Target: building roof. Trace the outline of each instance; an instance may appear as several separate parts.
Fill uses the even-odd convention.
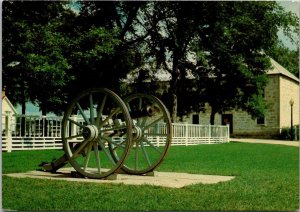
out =
[[[4,96],[3,98],[2,96],[2,110],[3,110],[3,103],[6,102],[6,103],[11,110],[14,114],[18,114],[18,113],[13,105],[7,97],[8,96]],[[1,113],[5,112],[6,111],[1,111],[3,112]]]
[[[267,74],[270,75],[274,75],[279,74],[277,75],[282,75],[295,81],[299,83],[299,78],[298,78],[282,66],[277,62],[274,59],[270,58],[271,63],[272,67],[271,69],[267,70]],[[144,80],[144,82],[151,82],[150,78],[155,81],[170,81],[172,77],[170,73],[166,70],[162,68],[153,71],[150,67],[151,66],[147,64],[146,63],[145,68],[151,70],[149,74],[149,79]],[[132,83],[138,78],[140,69],[136,69],[136,70],[130,72],[125,79],[121,80],[128,83]],[[187,79],[196,79],[190,71],[187,71],[186,76]]]
[[[2,99],[1,97],[2,105],[2,113],[6,111],[3,111],[3,103],[5,102],[10,109],[11,109],[14,114],[18,114],[18,113],[13,105],[5,94],[5,90],[2,90]]]
[[[273,67],[269,70],[268,70],[267,74],[269,75],[273,75],[277,74],[285,76],[295,81],[299,82],[299,78],[298,78],[290,72],[287,70],[273,59],[271,58],[270,58],[272,66]]]

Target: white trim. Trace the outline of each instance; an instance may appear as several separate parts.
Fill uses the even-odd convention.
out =
[[[5,101],[6,101],[8,105],[12,110],[14,114],[18,114],[15,108],[8,98],[6,97],[8,96],[4,96],[2,99],[2,102]],[[5,114],[5,111],[1,111],[4,112]],[[3,107],[3,103],[2,104]]]

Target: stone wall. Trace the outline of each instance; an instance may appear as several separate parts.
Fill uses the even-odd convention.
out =
[[[193,115],[199,115],[199,124],[202,125],[209,125],[210,123],[210,118],[211,108],[208,103],[205,103],[205,112],[195,113],[191,113],[185,116],[183,116],[183,122],[185,122],[189,124],[193,124]],[[221,125],[221,116],[220,114],[216,114],[215,119],[215,125]]]
[[[280,77],[280,124],[280,128],[287,127],[291,127],[291,108],[290,101],[292,98],[294,102],[293,107],[293,125],[298,125],[299,123],[299,84],[293,80],[290,79],[286,77]]]
[[[269,80],[267,85],[265,89],[265,97],[267,104],[267,108],[264,121],[264,124],[258,124],[257,119],[253,119],[248,113],[240,110],[229,111],[224,114],[232,114],[232,122],[233,132],[232,136],[245,136],[250,137],[273,138],[278,138],[280,131],[281,127],[290,127],[291,121],[291,107],[289,103],[291,97],[294,101],[293,112],[293,121],[294,125],[299,123],[299,86],[297,82],[286,77],[278,74],[274,75],[268,75]],[[209,124],[211,107],[206,103],[205,109],[206,108],[205,112],[199,113],[199,118],[200,124]],[[216,114],[215,119],[215,125],[222,125],[222,114]],[[194,114],[190,114],[184,117],[183,121],[185,122],[192,123]]]

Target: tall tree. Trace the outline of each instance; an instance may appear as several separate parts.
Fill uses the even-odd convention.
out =
[[[176,122],[178,109],[178,94],[186,91],[186,87],[183,87],[186,81],[188,70],[191,65],[191,61],[189,57],[191,43],[197,34],[197,27],[203,24],[203,20],[200,16],[203,2],[191,2],[187,4],[180,2],[151,2],[141,15],[141,20],[139,24],[141,25],[147,36],[145,42],[145,55],[148,61],[155,60],[157,69],[163,68],[165,70],[169,73],[171,77],[168,92],[165,94],[168,98],[167,104],[171,110],[172,120]]]
[[[210,11],[207,17],[207,24],[205,28],[199,32],[201,39],[200,43],[202,55],[204,57],[206,68],[200,67],[196,73],[199,80],[203,80],[203,71],[206,76],[204,84],[206,100],[211,105],[211,116],[210,123],[214,125],[214,117],[216,113],[221,113],[235,108],[239,108],[247,111],[254,117],[263,117],[266,105],[263,99],[264,89],[267,82],[265,72],[270,66],[269,56],[264,53],[274,45],[278,41],[277,34],[279,27],[284,27],[287,33],[293,30],[287,26],[295,27],[297,31],[297,20],[296,16],[286,12],[274,2],[211,2],[207,4],[207,10]]]
[[[73,39],[71,43],[71,51],[70,58],[73,72],[76,76],[76,80],[70,84],[70,96],[73,96],[78,91],[88,87],[97,87],[101,86],[110,88],[118,91],[120,88],[120,78],[124,78],[129,71],[140,65],[141,61],[139,50],[136,47],[137,40],[129,35],[131,32],[136,30],[132,26],[139,9],[145,3],[141,2],[118,2],[110,1],[102,2],[92,1],[80,2],[80,11],[76,21],[76,25],[73,31]]]
[[[64,101],[66,96],[70,97],[86,87],[97,86],[104,86],[118,90],[120,86],[120,79],[125,78],[130,71],[138,69],[145,73],[138,77],[142,82],[145,76],[150,76],[155,70],[164,69],[171,76],[168,88],[165,94],[174,122],[178,115],[201,110],[204,102],[208,102],[212,108],[211,123],[214,124],[214,115],[233,108],[240,108],[249,112],[254,116],[260,116],[264,113],[263,91],[266,81],[263,71],[271,65],[265,52],[277,43],[277,31],[280,26],[287,35],[292,31],[291,25],[298,31],[298,20],[293,14],[287,13],[274,2],[155,2],[138,2],[116,1],[109,2],[85,1],[78,3],[80,12],[77,16],[63,6],[64,2],[4,2],[3,7],[3,81],[15,101],[24,102],[29,99],[40,104],[46,110],[56,110]],[[40,93],[48,84],[49,92],[43,97]],[[38,83],[42,75],[47,83]],[[52,103],[53,108],[44,106]],[[53,94],[54,99],[49,98]]]
[[[263,100],[263,93],[266,83],[265,70],[271,66],[268,56],[264,53],[277,42],[277,31],[281,26],[288,35],[291,31],[298,29],[297,16],[287,12],[275,2],[151,2],[142,16],[145,30],[151,30],[150,35],[146,43],[148,47],[148,60],[155,58],[158,68],[162,67],[171,74],[170,87],[168,97],[173,96],[170,103],[173,121],[177,120],[177,112],[184,109],[180,114],[200,110],[203,102],[208,102],[212,109],[210,123],[214,124],[215,113],[220,113],[235,108],[240,108],[247,111],[252,115],[256,117],[262,116],[266,106]],[[186,103],[185,99],[189,98],[194,100],[189,107],[178,107],[178,97],[182,97],[181,101]],[[190,71],[195,78],[194,83],[187,83],[186,79]]]
[[[53,22],[46,26],[35,25],[30,27],[32,35],[28,41],[34,45],[33,50],[25,56],[28,62],[27,66],[31,73],[30,93],[30,97],[34,103],[40,107],[43,115],[45,115],[50,111],[58,113],[65,103],[67,97],[66,96],[65,87],[75,78],[67,73],[70,66],[67,59],[63,54],[63,50],[69,43],[65,36],[57,31],[57,28]]]
[[[21,103],[22,107],[22,114],[26,113],[25,103],[28,101],[41,105],[44,114],[48,108],[54,109],[56,104],[61,103],[59,99],[62,95],[61,91],[67,80],[69,80],[65,73],[68,68],[68,63],[62,52],[66,43],[65,38],[58,30],[60,23],[59,19],[65,10],[62,2],[17,2],[5,1],[3,4],[3,83],[7,88],[8,94],[14,103]]]

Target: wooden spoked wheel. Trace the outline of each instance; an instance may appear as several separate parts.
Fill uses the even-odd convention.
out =
[[[144,174],[152,171],[159,166],[165,157],[170,146],[172,137],[171,120],[167,109],[163,103],[157,98],[155,96],[142,94],[134,94],[125,99],[124,101],[130,113],[133,124],[133,142],[129,154],[122,167],[122,170],[129,174]]]
[[[115,172],[121,166],[128,155],[132,140],[132,122],[127,107],[117,94],[105,88],[96,88],[87,90],[79,94],[68,106],[63,118],[62,127],[62,138],[64,150],[73,168],[85,177],[94,178],[104,178]]]

